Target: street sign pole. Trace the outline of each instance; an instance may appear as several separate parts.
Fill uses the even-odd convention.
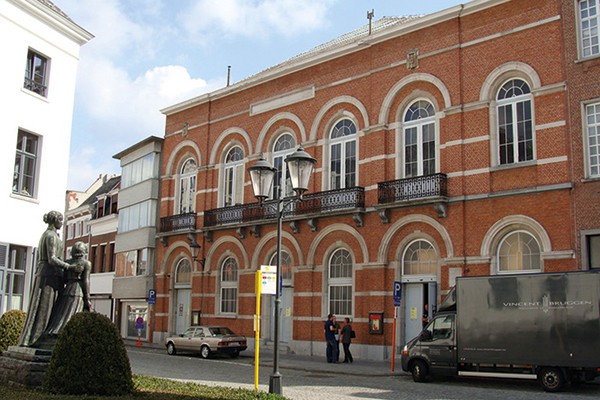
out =
[[[401,303],[402,283],[398,281],[394,281],[393,293],[394,309],[393,327],[392,336],[392,349],[391,366],[391,370],[393,373],[395,369],[395,365],[396,351],[397,350],[396,343],[397,321],[398,308],[400,307]]]

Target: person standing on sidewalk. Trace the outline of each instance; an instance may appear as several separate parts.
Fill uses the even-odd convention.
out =
[[[336,319],[335,315],[329,314],[326,322],[324,327],[326,343],[327,343],[326,351],[327,363],[333,363],[337,362],[338,356],[338,344],[335,336],[336,328],[335,330]]]
[[[342,342],[344,353],[344,363],[353,363],[353,358],[350,349],[351,341],[353,332],[352,327],[350,324],[350,320],[347,316],[344,320],[345,324],[341,330],[340,341]]]

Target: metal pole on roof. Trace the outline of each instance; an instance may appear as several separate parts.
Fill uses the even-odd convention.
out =
[[[374,9],[373,9],[369,12],[368,10],[367,13],[367,17],[369,21],[369,33],[367,34],[371,35],[372,31],[372,20],[374,16]]]

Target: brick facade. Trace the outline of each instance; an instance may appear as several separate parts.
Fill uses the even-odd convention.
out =
[[[235,145],[243,150],[244,191],[240,214],[255,202],[247,169],[262,155],[273,163],[274,143],[284,131],[318,161],[305,199],[312,194],[323,199],[330,195],[332,127],[341,119],[348,119],[356,125],[357,187],[364,188],[364,204],[284,217],[281,249],[290,256],[293,277],[283,285],[282,338],[291,352],[324,354],[323,323],[329,311],[329,259],[341,248],[351,256],[351,316],[357,336],[354,346],[358,358],[389,359],[391,344],[403,344],[411,333],[403,327],[421,313],[432,285],[434,307],[453,285],[456,276],[497,274],[499,247],[509,235],[520,232],[538,245],[539,272],[580,270],[579,229],[600,229],[597,182],[582,182],[581,100],[598,96],[598,81],[592,87],[584,81],[597,74],[596,63],[572,63],[576,43],[573,1],[517,0],[478,2],[373,31],[372,36],[359,29],[351,41],[323,48],[269,69],[232,86],[163,110],[167,117],[163,150],[160,219],[177,216],[182,162],[192,157],[198,166],[195,195],[196,229],[160,231],[157,249],[156,284],[158,299],[154,309],[153,336],[156,341],[176,330],[178,318],[188,318],[178,309],[177,288],[190,289],[189,311],[200,311],[203,323],[224,324],[249,337],[253,337],[255,271],[270,260],[276,250],[276,220],[241,218],[230,223],[207,223],[207,212],[236,211],[223,207],[225,155]],[[434,108],[435,174],[440,174],[447,188],[428,196],[422,192],[433,180],[402,182],[395,192],[384,192],[380,184],[405,178],[405,116],[409,106],[422,99]],[[512,78],[526,83],[530,89],[533,131],[532,159],[501,165],[497,129],[500,88]],[[236,313],[221,313],[221,265],[230,256],[238,263]],[[433,270],[425,274],[403,274],[406,250],[420,240],[434,250]],[[423,288],[425,296],[414,304],[405,299],[398,315],[398,335],[392,338],[393,281],[402,281],[406,289]],[[184,258],[193,266],[189,285],[178,286],[176,267]],[[384,312],[384,335],[369,334],[369,312]],[[272,323],[270,298],[263,297],[263,338],[268,342]],[[416,189],[417,197],[381,202],[382,195]],[[407,68],[407,53],[418,49],[418,69]],[[195,261],[192,257],[192,241],[201,245]],[[344,201],[344,195],[335,192],[334,201]],[[571,96],[571,80],[575,81],[575,95]],[[593,201],[595,209],[580,206]]]

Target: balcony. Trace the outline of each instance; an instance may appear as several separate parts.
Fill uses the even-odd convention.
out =
[[[160,223],[160,232],[163,233],[180,231],[191,230],[196,230],[196,212],[191,212],[187,213],[161,218]]]
[[[328,212],[354,212],[358,209],[363,210],[365,201],[364,188],[358,187],[344,189],[339,189],[316,193],[304,194],[302,201],[292,204],[284,210],[283,217],[293,219],[309,218]],[[261,205],[256,203],[218,208],[206,211],[204,215],[204,226],[208,228],[233,224],[246,224],[257,221],[268,221],[277,219],[277,201],[264,201]]]

